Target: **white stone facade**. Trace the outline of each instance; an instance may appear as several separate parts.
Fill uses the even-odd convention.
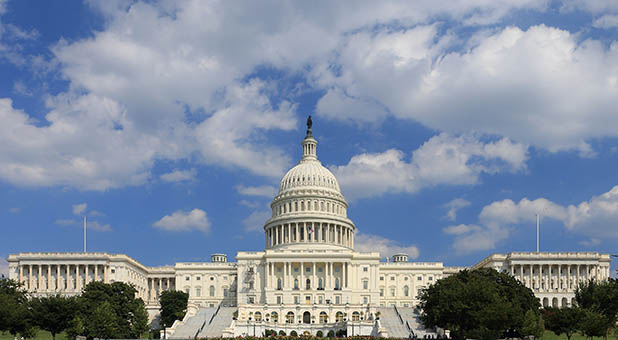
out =
[[[228,262],[225,254],[213,254],[210,262],[181,262],[169,267],[147,267],[125,255],[115,255],[104,253],[22,253],[9,256],[10,278],[23,282],[26,288],[35,295],[54,294],[77,294],[87,283],[95,280],[106,282],[122,281],[134,285],[139,295],[146,302],[151,318],[158,313],[158,296],[163,290],[175,289],[187,292],[192,310],[202,307],[235,306],[239,309],[233,325],[233,335],[251,334],[250,329],[259,333],[265,329],[323,331],[347,328],[349,333],[368,335],[376,330],[376,309],[382,307],[415,307],[418,303],[417,296],[420,290],[445,277],[455,274],[466,267],[446,267],[440,262],[409,262],[406,254],[395,254],[390,262],[381,262],[379,252],[360,253],[354,250],[355,225],[347,216],[348,205],[333,174],[319,163],[316,152],[317,144],[309,128],[302,144],[302,159],[282,179],[279,191],[271,203],[272,216],[265,224],[265,250],[258,252],[238,252],[235,262]],[[494,253],[471,268],[489,267],[512,274],[532,289],[543,304],[563,306],[571,304],[577,282],[590,279],[603,280],[609,277],[609,256],[596,253],[512,253],[505,255]]]

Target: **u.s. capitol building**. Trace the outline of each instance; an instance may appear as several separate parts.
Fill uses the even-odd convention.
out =
[[[236,262],[228,262],[225,254],[213,254],[210,262],[183,262],[167,267],[147,267],[126,255],[102,253],[24,253],[9,255],[9,277],[23,283],[28,290],[35,295],[64,294],[78,294],[85,285],[93,281],[113,282],[120,281],[132,284],[146,303],[151,319],[155,319],[159,309],[158,298],[161,291],[173,289],[189,293],[189,309],[183,321],[178,321],[166,331],[169,338],[259,335],[266,329],[302,334],[346,330],[348,335],[371,335],[397,337],[420,336],[432,333],[419,325],[415,309],[419,290],[446,276],[456,273],[464,267],[446,267],[440,262],[409,262],[407,254],[395,254],[390,261],[382,262],[379,252],[358,252],[354,250],[355,225],[347,216],[348,205],[334,176],[317,158],[317,142],[313,137],[309,121],[306,137],[302,142],[302,158],[282,179],[279,191],[271,203],[272,217],[264,223],[265,250],[257,252],[237,252]],[[511,274],[532,289],[543,305],[567,306],[572,304],[577,283],[592,279],[605,280],[610,276],[610,256],[595,252],[516,252],[507,254],[492,254],[471,268],[490,267]]]

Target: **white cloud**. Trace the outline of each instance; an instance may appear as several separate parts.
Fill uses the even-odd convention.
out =
[[[12,207],[8,209],[9,212],[13,214],[18,214],[21,210],[20,208],[16,207]]]
[[[196,179],[197,171],[194,169],[190,169],[188,170],[175,170],[169,173],[167,173],[160,175],[161,180],[165,181],[166,182],[174,182],[193,181]]]
[[[595,20],[593,24],[594,27],[606,29],[611,28],[618,27],[618,15],[603,15]]]
[[[509,199],[494,202],[484,207],[479,215],[479,226],[453,226],[442,229],[445,233],[455,235],[454,248],[461,253],[493,249],[496,243],[505,240],[512,231],[512,226],[524,224],[534,225],[538,213],[542,219],[551,219],[561,222],[567,230],[589,237],[588,241],[581,242],[587,246],[596,246],[604,239],[618,240],[618,185],[607,192],[575,205],[564,206],[543,198],[532,200],[524,198],[517,203]]]
[[[278,191],[276,187],[267,185],[259,186],[247,186],[239,185],[235,188],[241,195],[252,196],[259,196],[268,198],[272,198],[276,195]]]
[[[527,157],[527,147],[504,138],[498,141],[484,143],[470,136],[463,136],[455,137],[443,133],[431,138],[412,153],[412,158],[410,162],[405,161],[403,152],[393,149],[377,154],[362,154],[352,157],[348,164],[341,166],[334,166],[330,168],[336,176],[347,198],[352,200],[365,197],[377,196],[391,192],[406,192],[413,193],[425,187],[440,185],[472,185],[477,183],[482,172],[492,174],[504,171],[515,172],[525,170]]]
[[[447,213],[444,217],[451,221],[455,221],[456,217],[457,211],[470,205],[470,202],[462,198],[456,198],[449,202],[443,206],[447,209]]]
[[[263,230],[264,224],[268,219],[272,217],[272,212],[268,210],[257,210],[259,211],[254,211],[246,218],[242,222],[245,227],[245,230],[248,231],[262,232]]]
[[[87,207],[87,203],[83,203],[79,204],[76,204],[72,206],[73,208],[73,214],[78,215],[80,215],[86,211]]]
[[[409,259],[416,259],[419,255],[419,249],[414,245],[407,245],[409,246],[400,245],[397,241],[388,239],[381,236],[362,233],[358,232],[355,234],[354,245],[355,250],[361,252],[380,252],[382,257],[391,257],[393,254],[402,253],[408,254]]]
[[[112,231],[111,224],[103,224],[95,220],[87,220],[87,229],[101,232],[105,232]],[[63,226],[72,226],[83,227],[83,220],[67,219],[59,219],[55,221],[55,224]]]
[[[348,35],[332,58],[315,67],[313,74],[316,84],[328,91],[321,103],[327,102],[333,88],[367,102],[378,103],[383,109],[376,116],[381,117],[385,111],[399,118],[415,120],[434,130],[452,133],[467,133],[471,131],[494,136],[505,136],[511,140],[552,151],[577,150],[586,156],[594,153],[588,142],[595,138],[618,137],[618,109],[614,104],[618,99],[618,45],[613,44],[607,47],[600,41],[591,39],[581,41],[577,34],[541,25],[531,27],[524,31],[516,27],[508,27],[475,35],[468,39],[440,33],[434,25],[419,25],[411,29],[399,31],[386,28],[373,32],[359,31]],[[338,117],[363,122],[375,119],[371,113],[357,110],[355,115],[343,115]],[[332,108],[346,112],[354,112],[356,104],[351,102],[346,110],[345,101],[336,101]],[[321,109],[317,113],[330,118],[337,118],[327,113],[333,110]],[[456,46],[467,46],[462,50]]]
[[[210,223],[204,210],[196,208],[187,212],[181,211],[177,211],[169,215],[164,216],[153,224],[154,227],[169,231],[181,231],[198,230],[207,233],[210,229]]]

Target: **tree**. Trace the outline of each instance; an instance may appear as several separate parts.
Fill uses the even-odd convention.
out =
[[[544,332],[544,321],[542,317],[539,313],[532,310],[528,310],[525,315],[521,331],[522,335],[531,335],[535,337],[535,339],[541,338]]]
[[[169,290],[170,291],[163,291],[160,295],[159,300],[160,306],[160,315],[161,325],[164,327],[171,327],[175,320],[182,320],[184,317],[187,309],[187,305],[189,296],[186,292]]]
[[[28,302],[28,294],[17,281],[4,278],[0,279],[0,331],[7,331],[14,336],[20,334],[26,337],[37,333],[32,324],[32,317]]]
[[[56,335],[67,329],[71,326],[71,322],[75,317],[77,304],[75,298],[57,295],[48,297],[34,298],[30,301],[33,317],[33,322],[41,329],[49,331],[51,333],[54,340]]]
[[[510,329],[520,333],[522,328],[525,314],[530,310],[538,314],[539,303],[533,292],[511,276],[488,268],[469,271],[464,270],[452,276],[440,280],[429,287],[421,291],[419,305],[422,311],[421,320],[426,327],[431,328],[438,327],[451,330],[451,334],[457,339],[468,338],[493,339],[499,338],[504,332]]]
[[[575,297],[578,306],[588,311],[598,313],[604,316],[607,322],[604,336],[607,340],[612,327],[614,327],[618,319],[618,295],[618,280],[610,278],[606,281],[597,282],[593,280],[580,284],[576,290]],[[592,320],[592,316],[588,315],[586,316]]]
[[[545,321],[545,327],[558,335],[565,334],[568,340],[578,331],[583,315],[583,311],[577,307],[565,308],[567,307],[560,308],[548,307],[543,310],[543,317]]]
[[[116,282],[109,284],[97,281],[89,283],[84,289],[82,294],[79,298],[80,311],[78,314],[83,325],[85,334],[91,337],[128,338],[139,338],[141,334],[147,330],[147,314],[143,300],[135,297],[137,292],[133,286],[120,282]],[[105,328],[91,321],[94,320],[106,320]],[[106,302],[108,304],[103,307]]]
[[[586,339],[590,339],[595,336],[599,337],[607,335],[608,324],[608,320],[603,314],[589,310],[585,310],[579,325],[579,327]]]

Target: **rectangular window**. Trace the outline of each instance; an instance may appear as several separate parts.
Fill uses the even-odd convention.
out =
[[[281,267],[277,267],[277,272],[280,273],[281,273]]]
[[[201,278],[202,277],[198,276],[197,275],[196,280],[201,280]]]
[[[366,296],[364,296],[363,299],[363,304],[368,304],[369,302],[369,298]]]
[[[395,280],[395,276],[391,276],[390,278],[392,282],[393,281]]]
[[[361,283],[363,284],[363,289],[368,289],[368,282],[369,281],[365,280]]]
[[[380,276],[380,281],[384,281],[384,277],[382,276]]]
[[[341,296],[336,296],[335,299],[335,304],[340,304],[341,302]]]
[[[433,277],[429,276],[431,277],[428,277],[428,280],[431,281],[433,280]]]
[[[254,304],[255,300],[256,299],[252,296],[249,296],[248,299],[248,304]]]
[[[190,280],[190,276],[186,276],[186,281],[189,281]]]
[[[281,304],[282,302],[282,296],[277,296],[277,304]]]
[[[381,288],[380,291],[380,296],[383,297],[384,295],[384,289]]]
[[[417,279],[418,281],[422,281],[422,276],[418,276]]]
[[[323,304],[323,296],[319,296],[318,299],[319,304]]]
[[[396,291],[396,289],[395,288],[391,288],[391,296],[393,296],[394,298]]]
[[[311,270],[311,268],[309,267],[308,268],[307,266],[306,271],[308,274]]]
[[[294,302],[295,304],[299,304],[299,296],[295,295],[297,296],[294,296]]]
[[[319,273],[322,273],[323,272],[323,268],[320,267],[317,269]]]
[[[198,286],[198,288],[196,288],[196,296],[199,297],[201,296],[201,290]]]
[[[368,272],[368,267],[363,267],[363,272]]]
[[[294,267],[294,272],[298,272],[299,270],[299,268],[298,267]]]

